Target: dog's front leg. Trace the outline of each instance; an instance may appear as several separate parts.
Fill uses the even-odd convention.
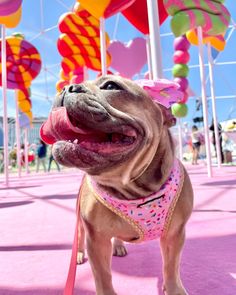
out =
[[[81,264],[84,263],[85,249],[85,232],[83,224],[81,219],[79,220],[78,231],[78,245],[77,260],[77,264]]]
[[[86,235],[87,250],[89,261],[91,266],[95,281],[96,287],[96,295],[116,295],[112,285],[111,267],[112,247],[111,239],[106,237],[100,232],[95,232],[93,231]]]
[[[179,269],[180,265],[181,251],[184,243],[185,237],[185,231],[184,227],[179,226],[181,227],[172,229],[167,233],[167,235],[161,238],[160,241],[163,263],[163,291],[165,295],[188,295],[182,284],[180,277],[180,273]]]

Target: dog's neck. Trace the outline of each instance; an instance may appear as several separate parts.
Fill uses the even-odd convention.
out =
[[[110,194],[112,194],[121,199],[136,199],[145,197],[154,192],[158,192],[161,187],[167,180],[174,163],[174,147],[172,139],[168,129],[165,129],[162,134],[162,136],[157,149],[153,158],[149,165],[142,172],[142,173],[132,180],[132,179],[126,183],[122,182],[122,177],[114,175],[108,175],[100,177],[93,177],[96,182],[101,185],[103,189],[107,191]],[[127,162],[127,170],[129,164]]]

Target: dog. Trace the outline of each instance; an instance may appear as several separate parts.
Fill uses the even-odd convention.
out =
[[[47,121],[41,129],[41,138],[48,143],[53,143],[53,156],[59,163],[68,167],[76,167],[84,171],[86,175],[81,185],[78,202],[79,212],[81,221],[79,228],[80,238],[78,242],[78,263],[82,263],[84,258],[84,239],[95,282],[97,295],[115,295],[116,293],[112,285],[111,265],[112,249],[112,238],[114,238],[113,249],[113,255],[123,256],[127,253],[123,241],[136,243],[160,237],[160,244],[163,263],[163,291],[165,295],[186,295],[187,293],[182,283],[179,271],[182,248],[185,240],[185,226],[191,214],[193,205],[193,191],[189,177],[181,162],[176,159],[174,149],[174,144],[169,128],[175,124],[175,120],[171,114],[170,106],[180,93],[174,83],[160,80],[152,83],[147,80],[147,85],[139,83],[113,75],[101,76],[94,81],[87,81],[81,84],[73,84],[66,87],[56,98],[52,110]],[[133,207],[130,209],[126,208],[130,202]],[[147,220],[141,215],[146,215],[148,210]],[[133,212],[135,208],[142,211]],[[136,215],[136,219],[132,219],[132,215]]]

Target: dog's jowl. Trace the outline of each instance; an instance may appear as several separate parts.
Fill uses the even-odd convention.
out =
[[[79,233],[77,263],[83,263],[85,244],[95,281],[97,295],[112,295],[117,294],[112,286],[111,265],[111,255],[123,256],[127,254],[125,246],[123,242],[140,243],[148,240],[160,238],[163,275],[163,294],[168,295],[183,295],[187,294],[180,277],[180,259],[185,237],[185,225],[191,213],[193,204],[193,195],[192,188],[188,175],[181,162],[175,157],[174,144],[169,129],[175,123],[175,119],[171,114],[170,106],[180,98],[181,94],[178,90],[178,84],[165,80],[154,81],[146,80],[135,82],[116,76],[104,76],[96,80],[68,86],[56,97],[53,108],[48,119],[41,128],[41,137],[46,143],[53,144],[53,155],[59,163],[68,167],[77,167],[85,172],[79,193],[77,210],[79,222],[78,231]]]

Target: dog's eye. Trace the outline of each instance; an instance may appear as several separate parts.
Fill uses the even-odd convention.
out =
[[[100,87],[100,89],[105,90],[122,90],[122,87],[118,84],[112,81],[108,81],[110,82],[107,82],[103,85]]]

